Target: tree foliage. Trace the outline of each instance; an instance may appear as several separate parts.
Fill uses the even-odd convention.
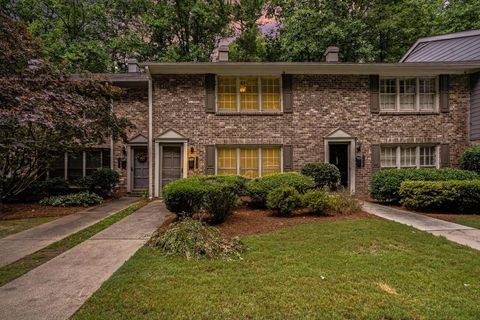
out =
[[[130,126],[127,120],[117,118],[111,111],[110,100],[121,91],[113,86],[103,84],[98,80],[86,78],[75,80],[60,66],[56,66],[44,61],[40,44],[30,34],[23,23],[15,21],[2,14],[0,18],[0,80],[0,154],[0,201],[14,196],[27,188],[39,176],[43,174],[55,156],[66,151],[78,149],[87,146],[105,142],[111,136],[125,138],[125,129]]]

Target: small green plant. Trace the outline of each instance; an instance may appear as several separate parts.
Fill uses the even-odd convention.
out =
[[[474,171],[480,174],[480,145],[478,145],[469,148],[465,150],[460,159],[461,168],[465,170],[469,170]]]
[[[327,214],[329,207],[329,197],[327,193],[323,191],[319,190],[312,190],[305,193],[302,197],[302,203],[303,207],[307,208],[313,212],[317,214]]]
[[[414,209],[425,210],[449,210],[465,212],[471,212],[477,210],[480,206],[480,180],[451,180],[449,181],[408,181],[402,182],[400,190],[401,204]]]
[[[175,223],[168,229],[159,229],[152,237],[148,244],[152,247],[162,249],[166,255],[178,255],[190,259],[241,259],[241,254],[247,250],[247,246],[240,241],[239,238],[227,239],[223,239],[220,235],[219,231],[214,227],[207,226],[203,222],[189,218],[184,219]]]
[[[464,170],[448,168],[444,169],[423,168],[421,169],[394,169],[380,170],[373,175],[370,188],[370,193],[373,198],[380,201],[389,202],[398,202],[400,198],[399,190],[402,182],[407,180],[424,181],[436,181],[459,180],[466,180],[479,179],[480,177],[476,172]]]
[[[356,198],[349,194],[349,192],[345,190],[340,191],[335,193],[329,196],[328,206],[331,214],[338,215],[336,214],[343,215],[348,215],[360,211],[362,207],[360,202]]]
[[[338,187],[340,180],[340,172],[338,168],[334,165],[329,163],[306,163],[301,169],[301,173],[314,179],[317,188],[322,188],[326,187],[334,190]]]
[[[287,173],[281,173],[257,178],[248,182],[247,185],[247,194],[251,197],[251,206],[262,208],[266,206],[267,198],[270,191],[281,186],[291,186],[301,194],[315,188],[315,183],[311,177],[308,177],[295,172],[289,172]]]
[[[93,192],[103,197],[111,195],[113,189],[119,180],[119,173],[114,170],[107,168],[99,168],[90,175],[81,180],[81,185],[85,188],[90,192]]]
[[[171,182],[164,187],[162,191],[164,202],[168,210],[175,213],[181,217],[191,217],[194,213],[199,211],[202,205],[205,191],[207,187],[199,177],[189,177],[191,178],[179,179]]]
[[[295,209],[300,206],[301,202],[301,198],[300,194],[294,187],[288,186],[281,186],[274,189],[268,193],[267,200],[267,207],[274,212],[282,215],[286,215],[291,213]]]
[[[74,193],[66,195],[58,196],[54,196],[42,199],[40,202],[41,205],[47,205],[59,207],[86,207],[94,205],[101,203],[103,199],[99,196],[94,193],[84,192]]]
[[[215,224],[224,222],[227,216],[232,213],[234,209],[238,207],[241,201],[239,197],[231,190],[227,187],[217,187],[209,189],[205,193],[203,199],[203,207],[211,216],[211,222]]]

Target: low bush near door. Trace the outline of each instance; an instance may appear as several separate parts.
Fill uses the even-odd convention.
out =
[[[299,192],[294,188],[290,186],[281,186],[274,189],[268,193],[267,200],[267,207],[275,213],[283,215],[289,214],[292,211],[301,205],[301,197]]]
[[[480,174],[480,145],[476,146],[474,146],[467,149],[463,154],[460,159],[460,162],[462,169],[474,171]]]
[[[270,191],[281,186],[287,186],[292,187],[301,194],[302,194],[316,187],[314,180],[310,177],[293,172],[286,173],[281,173],[263,177],[260,177],[250,181],[247,184],[247,193],[251,199],[251,203],[253,206],[262,208],[266,206],[267,201],[267,197]]]
[[[340,172],[338,168],[334,165],[329,163],[306,163],[301,169],[301,173],[314,179],[317,188],[322,188],[326,187],[334,190],[338,187],[340,180]]]
[[[480,209],[480,180],[465,180],[461,181],[455,180],[450,181],[408,181],[402,182],[400,190],[401,204],[407,207],[423,210],[434,210],[438,209],[445,210],[456,210],[469,212]]]
[[[205,184],[200,177],[190,177],[192,178],[179,179],[171,182],[164,187],[162,191],[163,199],[166,206],[169,211],[173,212],[182,217],[187,217],[200,210],[203,200],[203,198],[206,188]]]
[[[329,210],[331,214],[338,215],[348,215],[360,211],[362,208],[360,202],[356,198],[349,194],[345,189],[341,191],[330,195],[328,203]]]
[[[66,195],[58,196],[54,196],[46,198],[40,201],[40,204],[53,206],[60,207],[86,207],[99,204],[101,203],[103,199],[95,193],[83,192],[78,193],[74,193]]]
[[[459,180],[470,180],[480,178],[478,174],[472,171],[468,171],[459,169],[450,169],[452,168],[442,169],[425,168],[423,169],[394,169],[382,170],[375,173],[372,178],[370,190],[370,193],[373,198],[380,201],[393,202],[398,202],[400,198],[399,190],[402,182],[407,180],[424,181],[436,181]]]
[[[330,207],[330,199],[329,195],[325,192],[320,190],[311,190],[304,194],[302,198],[302,205],[311,211],[316,214],[327,214]]]

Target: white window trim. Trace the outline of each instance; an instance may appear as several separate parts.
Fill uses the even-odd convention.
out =
[[[240,165],[240,150],[243,148],[247,148],[251,147],[247,145],[243,146],[235,146],[223,145],[215,147],[215,175],[218,175],[218,149],[225,148],[236,148],[236,175],[240,175],[241,170]],[[283,173],[283,146],[273,145],[259,145],[258,148],[258,177],[262,177],[262,152],[263,148],[279,147],[280,151],[280,173]],[[253,147],[255,146],[250,146]]]
[[[382,92],[381,84],[379,88],[380,104],[380,113],[439,113],[439,77],[433,75],[431,76],[425,76],[385,77],[380,77],[380,83],[382,80],[395,79],[395,86],[396,90],[395,97],[395,109],[382,109],[381,100]],[[410,109],[404,110],[400,109],[400,80],[405,79],[410,79],[415,77],[416,81],[415,104],[415,109]],[[434,106],[432,110],[424,110],[420,109],[420,80],[425,78],[435,78],[435,87]]]
[[[258,76],[254,75],[242,75],[240,76],[224,74],[217,74],[215,77],[215,109],[216,113],[253,113],[264,113],[262,104],[262,90],[261,79],[265,77],[275,77],[279,78],[280,109],[279,111],[266,111],[265,113],[283,113],[283,89],[282,76],[277,74],[265,75]],[[236,77],[236,93],[237,99],[236,103],[237,109],[236,111],[223,110],[219,110],[218,97],[218,77]],[[258,102],[259,106],[258,110],[251,110],[243,111],[241,110],[240,93],[239,86],[240,88],[240,79],[245,77],[257,77],[258,87]]]
[[[399,169],[412,168],[440,168],[440,146],[435,144],[422,144],[418,145],[414,144],[407,144],[403,145],[381,145],[381,149],[385,147],[394,147],[396,155],[396,166],[382,166],[380,160],[380,165],[382,169],[390,169],[395,168]],[[420,166],[420,147],[433,147],[436,149],[434,150],[435,164],[432,166]],[[416,166],[401,166],[401,147],[416,147],[415,154],[415,160]]]

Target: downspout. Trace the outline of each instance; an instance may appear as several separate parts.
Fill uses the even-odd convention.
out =
[[[153,123],[152,117],[153,115],[153,91],[152,93],[153,86],[151,74],[148,65],[145,68],[148,78],[149,78],[148,83],[148,149],[149,157],[148,155],[149,161],[149,199],[153,199],[153,127],[152,129]]]
[[[113,134],[111,134],[110,137],[110,169],[115,170],[114,167],[114,141]],[[111,113],[113,114],[114,112],[114,102],[112,97],[110,100]]]

